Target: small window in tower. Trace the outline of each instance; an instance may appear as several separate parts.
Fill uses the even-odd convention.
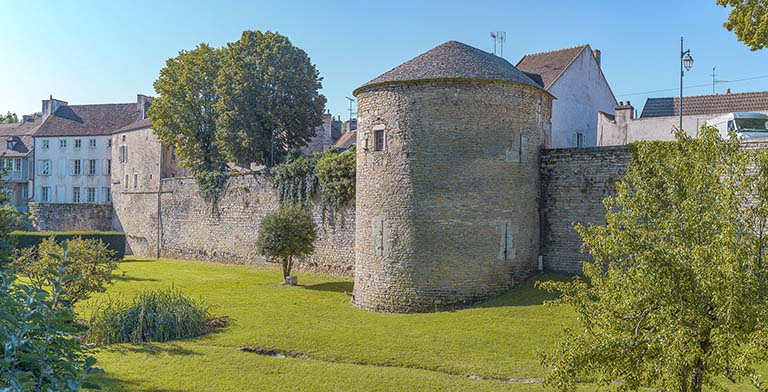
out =
[[[386,146],[385,130],[381,129],[379,130],[375,130],[374,133],[374,151],[381,151],[385,150]]]

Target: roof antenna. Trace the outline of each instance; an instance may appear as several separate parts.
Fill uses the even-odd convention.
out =
[[[503,47],[506,40],[506,32],[500,31],[490,32],[490,37],[492,38],[494,47],[493,54],[497,56],[497,43],[500,49],[500,57],[504,57],[503,51]]]
[[[713,67],[712,74],[712,90],[713,96],[715,93],[715,87],[717,85],[715,84],[729,82],[726,80],[720,80],[716,79],[716,67]]]
[[[349,121],[351,121],[353,117],[353,114],[356,114],[353,109],[353,105],[355,101],[355,99],[347,96],[344,97],[349,101]]]

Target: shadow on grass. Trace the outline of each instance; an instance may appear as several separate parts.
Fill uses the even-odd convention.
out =
[[[127,392],[139,390],[148,390],[145,384],[133,381],[124,380],[110,376],[109,374],[101,374],[88,377],[88,381],[101,386],[101,391],[120,392]],[[178,389],[156,388],[152,387],[151,391],[156,392],[183,392],[187,390]],[[93,389],[84,389],[84,391],[97,391]]]
[[[506,307],[509,306],[539,306],[548,301],[553,300],[559,297],[559,293],[552,293],[539,289],[534,286],[535,282],[552,280],[561,281],[565,281],[573,279],[575,275],[558,274],[550,273],[543,273],[535,275],[517,287],[506,293],[500,295],[487,301],[474,306],[474,308]]]
[[[338,282],[331,282],[316,284],[315,285],[303,286],[306,289],[320,291],[326,291],[343,293],[346,292],[352,292],[353,288],[353,282],[349,281],[342,281]]]
[[[125,275],[113,275],[114,279],[118,281],[131,282],[155,282],[159,281],[158,279],[150,278],[142,278]]]
[[[102,351],[113,352],[123,354],[144,354],[153,355],[166,354],[176,356],[203,355],[195,351],[183,348],[175,344],[169,343],[144,343],[140,344],[128,344],[112,345],[100,348]]]
[[[140,263],[155,262],[159,261],[157,259],[145,258],[132,258],[130,259],[126,259],[120,260],[120,263]]]

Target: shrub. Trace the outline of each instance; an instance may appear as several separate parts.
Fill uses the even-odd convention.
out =
[[[320,185],[323,208],[323,217],[329,208],[334,215],[355,198],[355,187],[356,165],[355,152],[354,147],[350,150],[342,153],[334,153],[324,154],[318,161],[316,165],[316,175]]]
[[[288,205],[284,204],[277,210],[272,212],[265,216],[260,225],[259,233],[256,245],[259,253],[265,256],[268,261],[281,264],[282,270],[286,283],[289,283],[289,278],[295,258],[311,254],[314,250],[314,245],[317,235],[315,225],[311,218],[301,205]]]
[[[186,296],[177,289],[171,288],[162,290],[145,291],[140,293],[130,302],[111,299],[96,305],[89,323],[88,340],[99,344],[155,342],[163,342],[171,340],[196,337],[208,333],[209,307]]]
[[[126,241],[125,233],[119,232],[105,232],[93,231],[71,232],[37,232],[15,231],[10,234],[11,239],[15,242],[16,249],[22,249],[34,247],[38,245],[50,237],[54,237],[58,243],[62,243],[70,239],[79,237],[85,239],[97,239],[102,241],[108,248],[114,252],[113,259],[121,260],[125,257]]]
[[[272,169],[273,181],[273,185],[277,191],[280,202],[296,203],[306,203],[316,194],[317,188],[317,179],[315,175],[315,165],[317,161],[316,157],[297,156],[281,164],[277,165]]]
[[[92,367],[96,361],[80,343],[78,325],[75,321],[75,315],[69,303],[63,299],[66,295],[66,283],[74,277],[68,268],[72,266],[65,253],[63,260],[57,256],[59,260],[58,266],[45,275],[49,291],[20,283],[9,269],[0,268],[0,341],[4,343],[0,345],[0,390],[21,391],[77,391],[83,388],[99,388],[85,381],[86,376],[101,370]]]
[[[106,291],[106,286],[112,282],[112,273],[118,266],[118,262],[114,258],[114,252],[107,248],[105,244],[99,240],[93,239],[72,238],[59,245],[53,237],[49,237],[36,247],[28,248],[18,251],[15,263],[20,273],[28,277],[34,286],[41,288],[46,287],[48,270],[57,268],[60,262],[60,258],[54,255],[65,254],[72,260],[68,272],[73,274],[73,278],[64,283],[66,291],[64,298],[71,303],[86,299],[93,293]]]

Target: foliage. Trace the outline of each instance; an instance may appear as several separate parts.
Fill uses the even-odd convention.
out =
[[[277,191],[278,199],[283,203],[302,204],[306,204],[315,196],[318,186],[318,180],[315,174],[315,167],[318,160],[317,156],[309,157],[299,155],[289,160],[274,167],[271,172],[273,185]]]
[[[717,0],[717,4],[724,7],[730,6],[732,8],[727,21],[724,24],[727,30],[734,32],[739,40],[749,47],[753,51],[762,49],[768,46],[768,0]]]
[[[328,208],[335,214],[355,198],[355,182],[356,168],[355,151],[354,147],[348,151],[341,153],[332,153],[324,154],[318,161],[316,165],[316,175],[320,185],[323,208],[323,216]]]
[[[93,367],[95,360],[81,344],[78,337],[79,331],[72,308],[66,299],[67,295],[66,286],[75,277],[71,270],[71,263],[68,258],[69,254],[65,251],[62,256],[56,255],[57,266],[44,275],[48,291],[20,283],[9,269],[0,269],[0,339],[3,343],[0,347],[0,384],[3,390],[16,391],[78,391],[81,387],[98,388],[98,386],[85,381],[86,377],[101,370]]]
[[[98,240],[105,244],[107,248],[111,251],[112,257],[116,260],[121,260],[125,257],[126,243],[126,237],[125,233],[119,232],[83,231],[57,232],[47,231],[39,232],[15,231],[8,235],[14,243],[17,249],[34,248],[50,237],[55,238],[56,242],[61,244],[71,239],[77,238]]]
[[[18,122],[18,118],[16,114],[9,111],[8,111],[6,115],[0,114],[0,124],[5,123],[14,123]]]
[[[54,237],[49,237],[36,247],[26,248],[17,252],[15,264],[20,274],[28,278],[34,287],[41,289],[47,288],[49,271],[58,268],[60,261],[59,255],[66,251],[71,260],[68,266],[68,272],[74,276],[64,283],[65,292],[62,297],[71,304],[86,299],[93,293],[106,291],[107,286],[112,283],[112,272],[118,268],[118,261],[114,259],[114,253],[104,243],[97,239],[83,239],[78,237],[66,240],[63,244],[59,244]]]
[[[216,104],[219,99],[214,83],[219,73],[221,50],[213,48],[206,44],[201,44],[191,51],[180,51],[177,57],[168,59],[158,78],[154,83],[154,88],[160,95],[152,101],[148,114],[152,122],[154,132],[163,144],[175,147],[180,166],[190,168],[207,200],[216,202],[226,182],[226,164],[215,141],[217,115]]]
[[[732,381],[759,380],[753,365],[767,360],[768,264],[763,258],[768,240],[765,230],[768,222],[768,151],[741,148],[734,134],[729,140],[721,140],[716,129],[703,127],[698,138],[691,138],[679,129],[676,133],[677,142],[643,142],[633,145],[633,156],[625,177],[617,186],[616,194],[605,199],[606,225],[576,226],[593,261],[584,263],[585,279],[541,284],[544,288],[562,292],[559,302],[571,305],[578,313],[584,327],[582,332],[570,331],[556,351],[544,357],[543,363],[552,370],[547,379],[547,384],[560,390],[573,390],[576,381],[588,379],[603,384],[621,380],[620,390],[638,390],[641,386],[670,391],[701,391],[702,387],[722,389],[717,380],[722,376]]]
[[[88,340],[101,344],[159,342],[196,337],[206,334],[209,330],[207,324],[210,314],[209,307],[184,295],[179,289],[171,288],[144,291],[140,292],[130,303],[112,299],[97,304],[90,318]]]
[[[264,164],[270,163],[271,143],[273,136],[276,154],[306,144],[315,134],[314,128],[322,123],[322,114],[326,99],[317,92],[321,87],[321,79],[318,72],[304,51],[292,45],[288,38],[277,33],[256,31],[244,31],[238,41],[230,43],[223,50],[220,73],[216,81],[216,91],[220,99],[216,105],[218,116],[216,139],[219,147],[228,160],[246,168],[253,162]]]
[[[284,279],[290,276],[295,259],[311,254],[314,250],[317,236],[315,225],[312,219],[303,207],[297,204],[283,204],[276,210],[266,215],[261,222],[258,237],[256,244],[259,253],[267,257],[268,261],[281,264]]]

